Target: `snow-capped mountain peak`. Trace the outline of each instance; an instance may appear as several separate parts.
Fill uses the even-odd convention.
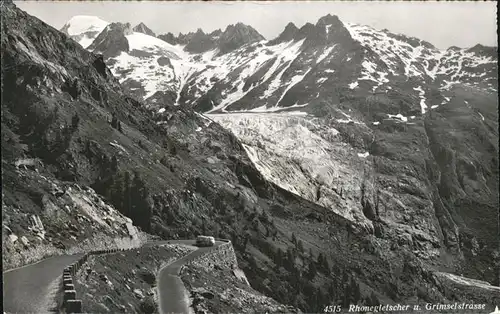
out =
[[[71,18],[65,25],[67,31],[66,31],[68,35],[78,35],[86,32],[93,31],[102,31],[109,23],[95,16],[78,15]]]
[[[108,26],[89,49],[95,52],[104,54],[113,73],[139,98],[148,99],[149,105],[172,104],[183,104],[209,112],[276,111],[299,107],[303,110],[325,105],[325,99],[339,103],[339,90],[348,90],[357,97],[366,97],[376,93],[386,94],[402,88],[416,99],[411,105],[398,109],[385,109],[383,115],[408,117],[422,115],[450,101],[449,90],[461,82],[492,92],[496,91],[496,66],[495,49],[478,45],[470,49],[452,48],[442,51],[426,41],[385,30],[377,30],[368,26],[345,23],[335,15],[329,14],[318,19],[315,24],[307,23],[298,29],[292,22],[288,24],[280,35],[273,40],[267,41],[252,27],[239,22],[209,33],[202,30],[176,36],[171,33],[155,37],[144,34],[145,25],[140,24],[130,31],[127,27]]]
[[[450,88],[453,84],[464,83],[480,86],[487,89],[495,89],[497,80],[496,72],[497,60],[493,52],[497,49],[477,45],[469,50],[456,47],[451,47],[445,50],[440,50],[428,42],[415,38],[389,32],[385,30],[380,31],[368,26],[353,24],[346,24],[351,36],[367,50],[362,65],[364,69],[362,79],[377,82],[378,86],[382,84],[376,76],[382,75],[394,79],[398,77],[406,82],[409,78],[416,78],[435,85],[445,90]]]
[[[68,35],[76,41],[86,49],[94,40],[110,23],[99,18],[100,17],[93,16],[80,15],[72,17],[62,28],[61,31]]]

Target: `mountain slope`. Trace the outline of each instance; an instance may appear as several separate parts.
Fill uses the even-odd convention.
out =
[[[463,133],[461,138],[450,137],[448,130],[464,126],[463,117],[475,109],[491,111],[490,94],[480,89],[473,90],[480,102],[470,100],[470,91],[454,88],[472,107],[456,98],[451,101],[457,105],[452,113],[447,105],[429,112],[425,121],[414,128],[411,138],[404,130],[404,124],[392,119],[389,125],[380,123],[380,130],[366,128],[364,109],[369,98],[374,107],[395,106],[385,98],[342,95],[345,108],[325,103],[322,109],[349,146],[380,157],[365,164],[355,159],[352,163],[366,168],[365,177],[352,179],[352,187],[346,195],[353,203],[362,202],[361,211],[373,226],[350,221],[327,208],[267,181],[257,168],[266,165],[247,153],[252,137],[243,145],[236,136],[211,119],[184,106],[156,105],[164,108],[160,113],[146,109],[144,104],[128,96],[118,80],[104,63],[104,58],[89,52],[56,30],[10,5],[2,11],[2,52],[4,100],[2,104],[2,169],[10,178],[3,186],[7,219],[23,214],[38,213],[45,223],[51,213],[66,210],[62,208],[42,207],[44,196],[53,199],[38,183],[44,177],[61,184],[65,182],[92,187],[116,209],[129,217],[144,230],[168,238],[187,238],[206,233],[232,240],[239,262],[253,288],[283,303],[292,305],[308,312],[320,312],[328,304],[362,304],[472,301],[493,304],[499,300],[478,290],[468,293],[450,292],[435,274],[435,270],[461,272],[461,265],[476,277],[491,277],[491,250],[485,240],[492,229],[488,220],[483,234],[467,219],[459,225],[457,218],[475,214],[461,192],[476,193],[472,199],[478,199],[483,190],[488,200],[492,195],[480,187],[486,184],[493,191],[495,174],[484,166],[497,147],[484,145],[477,154],[452,153],[452,149],[458,145],[478,145],[472,133]],[[323,147],[327,157],[329,144],[323,131],[328,131],[323,120],[314,120],[322,123],[318,127],[304,121],[293,125],[304,126],[297,133],[292,127],[288,133],[299,139],[296,150],[308,145],[310,138]],[[485,143],[495,138],[493,118],[483,120],[479,117],[471,122]],[[463,238],[463,228],[470,228],[475,238],[466,236],[467,244],[458,246],[466,259],[462,261],[446,249],[455,247],[456,234]],[[38,172],[30,169],[20,173],[14,167],[16,161],[25,158],[39,159]],[[127,40],[128,50],[120,50],[119,56],[133,52],[145,42],[134,43],[135,33],[116,32]],[[422,222],[419,226],[438,233],[429,240],[425,232],[403,232],[417,219]],[[277,145],[269,131],[264,140],[281,149],[277,153],[285,155],[291,148],[290,142]],[[427,262],[421,255],[427,245],[444,254]],[[375,212],[376,183],[380,185],[384,210]],[[31,190],[21,190],[25,172],[33,177]],[[467,176],[458,177],[446,163],[467,169]],[[170,46],[154,42],[154,50],[172,53]],[[354,122],[346,123],[335,116],[340,109]],[[492,209],[483,205],[484,219],[490,219]],[[433,204],[429,203],[429,194],[418,196],[428,189],[433,190]],[[344,162],[346,174],[355,174],[349,162]],[[311,46],[323,44],[325,36],[321,35]],[[305,128],[319,134],[303,137]],[[433,159],[423,143],[427,141],[427,135]],[[349,39],[344,31],[339,31],[339,38]],[[20,207],[19,200],[34,200]],[[375,142],[370,141],[369,132],[375,132]],[[220,57],[231,61],[232,52]],[[344,150],[345,159],[356,156]],[[400,181],[399,173],[405,173],[406,182]],[[402,198],[398,196],[405,188],[408,193]],[[311,151],[303,157],[315,159]],[[149,41],[157,38],[141,34]],[[109,42],[104,33],[103,46]],[[411,154],[421,148],[421,155]],[[304,36],[302,44],[310,43]],[[316,165],[311,161],[309,171]],[[441,182],[443,176],[451,179]],[[340,52],[349,50],[339,47]]]
[[[394,238],[404,238],[408,245],[423,258],[438,264],[447,253],[454,255],[461,266],[470,270],[472,276],[487,280],[493,275],[480,275],[485,264],[492,265],[495,238],[494,209],[498,204],[497,190],[498,184],[497,161],[497,60],[493,48],[478,45],[469,49],[451,48],[441,51],[425,41],[364,26],[343,23],[336,16],[326,15],[313,24],[309,23],[298,29],[290,23],[275,40],[249,44],[221,55],[212,41],[208,46],[214,49],[200,54],[208,48],[189,54],[179,54],[179,67],[173,70],[174,76],[163,77],[161,81],[171,88],[169,98],[152,88],[145,97],[151,107],[159,110],[164,103],[186,105],[198,111],[214,113],[245,113],[249,114],[213,115],[213,119],[230,129],[244,142],[247,153],[264,176],[281,187],[325,207],[370,230],[376,230],[380,221],[387,225],[383,229]],[[160,78],[146,75],[133,78],[135,87],[154,84]],[[198,40],[201,45],[210,37],[200,30],[188,38],[189,46]],[[307,116],[289,115],[292,110],[299,110]],[[472,218],[479,210],[484,220]],[[455,165],[455,171],[449,171],[447,163]]]
[[[180,85],[183,79],[182,69],[186,66],[178,61],[186,54],[180,49],[152,36],[139,32],[134,31],[130,28],[130,24],[112,23],[105,28],[88,48],[90,51],[103,54],[114,75],[138,98],[148,98],[156,94],[157,90],[162,90],[162,94],[170,97],[175,100],[175,92],[176,86]]]
[[[448,102],[450,87],[455,84],[465,84],[495,93],[498,80],[494,48],[478,46],[468,49],[451,48],[443,51],[437,49],[429,43],[413,38],[378,30],[365,26],[342,23],[336,16],[328,15],[318,20],[315,25],[308,23],[299,29],[289,24],[280,36],[268,42],[260,42],[264,39],[250,27],[242,24],[230,25],[225,30],[206,34],[201,30],[176,37],[171,34],[158,36],[178,48],[189,53],[178,53],[180,66],[174,70],[175,76],[157,71],[142,74],[140,78],[135,75],[131,77],[136,89],[143,89],[147,86],[154,86],[161,80],[161,84],[137,96],[146,99],[157,92],[161,94],[177,94],[174,102],[169,96],[170,102],[192,106],[201,111],[240,111],[245,110],[274,111],[294,106],[311,107],[319,106],[322,101],[338,101],[338,90],[349,90],[364,96],[371,93],[388,93],[395,88],[400,88],[421,100],[407,112],[384,112],[388,114],[410,116],[417,115]],[[109,60],[108,64],[113,68],[114,60]],[[147,54],[147,48],[143,47],[143,54]],[[127,66],[120,70],[127,72]]]
[[[134,30],[132,31],[141,33],[154,37],[156,37],[155,33],[143,23],[141,22],[132,29]]]

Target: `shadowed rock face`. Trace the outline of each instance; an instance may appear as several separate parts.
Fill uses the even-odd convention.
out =
[[[218,46],[222,54],[229,52],[238,48],[244,45],[259,41],[264,40],[264,37],[251,27],[242,23],[238,23],[235,25],[229,25],[226,29],[220,36],[218,42]]]
[[[216,37],[221,35],[222,33],[221,29],[216,29],[218,30],[215,30],[211,33],[210,34],[211,36],[215,36]]]
[[[150,36],[156,37],[155,33],[143,23],[141,22],[133,28],[134,33],[135,32],[139,32]]]
[[[498,48],[496,47],[486,46],[479,44],[477,44],[477,45],[467,50],[467,51],[479,54],[487,57],[496,58],[498,55]]]
[[[498,183],[496,168],[498,146],[493,144],[499,135],[496,131],[496,59],[491,55],[492,49],[478,45],[470,49],[453,48],[440,52],[431,44],[419,39],[341,22],[337,16],[327,15],[298,29],[292,24],[288,24],[278,38],[264,45],[259,43],[245,45],[211,59],[213,63],[189,72],[176,102],[206,113],[218,106],[229,112],[252,110],[300,110],[310,116],[302,118],[282,116],[276,118],[268,113],[243,119],[237,114],[219,119],[244,141],[251,158],[268,180],[311,201],[328,208],[350,220],[377,230],[397,243],[401,241],[424,258],[438,264],[440,257],[449,253],[466,265],[481,265],[492,258],[493,248],[488,246],[496,226],[491,218],[498,203],[496,192]],[[238,45],[252,37],[252,31],[242,24],[230,26],[223,32],[205,34],[200,30],[178,38],[188,39],[190,49],[202,52],[214,46],[214,34],[218,35],[217,46],[223,39]],[[157,104],[173,102],[174,90],[158,91],[150,100]],[[486,279],[489,275],[480,275],[479,268],[470,267],[470,276]],[[488,218],[480,228],[474,208]],[[200,55],[189,60],[203,64]],[[316,152],[310,155],[302,152],[309,149]],[[483,244],[474,245],[481,238]]]
[[[291,22],[286,25],[286,26],[282,33],[276,38],[272,40],[271,40],[266,44],[271,45],[276,45],[285,42],[287,42],[294,39],[295,35],[298,30],[298,28]]]
[[[111,23],[98,35],[94,41],[88,48],[88,50],[98,53],[103,54],[105,58],[116,57],[122,52],[129,52],[129,44],[127,39],[125,36],[132,33],[129,23]]]
[[[200,53],[214,49],[217,45],[217,42],[213,35],[209,34],[205,34],[201,29],[198,29],[197,32],[192,35],[190,39],[188,44],[185,46],[184,50],[192,53]]]
[[[201,53],[218,48],[220,54],[224,54],[239,48],[245,45],[260,41],[264,39],[255,29],[242,23],[238,23],[235,25],[229,25],[223,33],[220,29],[214,31],[209,34],[206,34],[200,29],[193,33],[184,34],[180,33],[177,37],[171,33],[163,34],[157,37],[171,44],[186,45],[184,50],[193,53]]]
[[[353,40],[348,30],[336,15],[330,15],[330,14],[319,19],[315,26],[315,30],[312,34],[308,34],[308,39],[307,37],[306,44],[309,40],[313,44],[318,44],[323,42],[334,45],[337,44],[343,46],[347,48],[353,44]],[[313,36],[314,33],[317,36]]]
[[[162,34],[158,35],[158,38],[165,41],[166,42],[171,44],[174,45],[180,44],[178,40],[175,35],[169,32],[170,33],[165,34]]]
[[[143,104],[129,96],[101,60],[56,30],[10,5],[2,10],[3,99],[2,104],[2,150],[4,219],[16,222],[24,231],[23,215],[37,213],[47,228],[47,221],[68,210],[44,205],[57,195],[50,195],[50,182],[69,182],[82,186],[91,186],[115,209],[130,217],[142,229],[166,238],[187,238],[206,233],[232,240],[238,261],[253,287],[283,303],[292,304],[307,312],[319,312],[328,304],[346,303],[439,302],[484,300],[489,304],[499,303],[495,296],[482,295],[480,288],[470,294],[449,293],[447,284],[435,280],[432,273],[437,269],[488,280],[494,276],[493,250],[498,184],[498,134],[496,94],[486,89],[459,84],[448,90],[449,103],[411,120],[410,115],[420,113],[418,85],[425,91],[430,103],[444,101],[436,87],[394,76],[386,93],[372,93],[373,84],[359,81],[356,90],[346,86],[361,75],[364,58],[375,56],[368,48],[355,51],[339,47],[330,58],[320,59],[321,53],[313,50],[327,40],[326,27],[311,24],[303,30],[325,28],[325,34],[316,35],[303,54],[299,48],[295,60],[276,66],[287,82],[300,73],[305,79],[289,88],[282,86],[274,94],[273,103],[292,104],[319,92],[321,97],[307,110],[313,117],[267,121],[257,118],[242,123],[237,130],[228,122],[221,123],[234,132],[184,106],[168,106],[160,113],[147,110]],[[216,101],[224,89],[240,79],[237,67],[207,95]],[[26,158],[38,159],[36,171],[29,169],[19,172],[12,164]],[[96,44],[113,42],[105,34],[116,30],[118,38],[125,38],[127,26],[113,25]],[[156,95],[158,101],[170,102],[178,90],[172,89],[173,93]],[[386,116],[400,112],[411,122]],[[246,31],[234,30],[236,44]],[[317,83],[318,78],[332,79],[328,85]],[[250,46],[229,53],[249,53]],[[249,101],[239,103],[240,108],[252,108]],[[300,179],[293,194],[291,180]],[[338,38],[349,39],[339,27]],[[266,73],[258,73],[252,78],[258,80]],[[186,89],[185,100],[192,98]],[[356,212],[360,221],[351,219]],[[199,72],[192,79],[203,77]]]

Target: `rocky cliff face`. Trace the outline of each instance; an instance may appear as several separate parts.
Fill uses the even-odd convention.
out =
[[[239,48],[245,45],[264,40],[264,37],[251,27],[242,23],[238,23],[234,25],[229,25],[224,32],[220,34],[218,41],[218,47],[221,54],[224,54]]]
[[[202,47],[194,54],[184,56],[183,67],[173,68],[173,72],[184,78],[175,82],[178,93],[175,102],[202,112],[223,113],[211,117],[231,130],[244,142],[247,153],[264,176],[281,187],[328,208],[344,217],[396,242],[406,243],[413,252],[433,264],[440,264],[444,256],[450,254],[456,257],[458,269],[468,269],[468,276],[493,279],[496,225],[493,219],[498,201],[496,190],[498,186],[497,157],[497,70],[496,48],[478,45],[468,49],[453,47],[440,51],[430,43],[386,30],[379,31],[366,26],[343,23],[336,16],[326,15],[313,24],[308,23],[299,29],[290,23],[277,38],[266,43],[248,44],[219,56],[204,52]],[[226,28],[219,38],[253,37],[240,24]],[[489,275],[481,275],[476,265],[488,264]],[[155,97],[154,107],[160,110],[162,101]],[[210,38],[200,30],[197,34]],[[194,41],[193,33],[186,37]]]
[[[202,53],[211,50],[215,49],[217,46],[217,42],[215,38],[209,34],[205,34],[200,28],[190,37],[189,41],[183,50],[193,53]]]
[[[37,178],[25,184],[23,174],[16,171],[15,161],[35,158],[41,165],[29,175],[91,187],[103,198],[142,229],[166,238],[188,238],[209,232],[218,237],[231,239],[240,264],[253,288],[281,302],[309,312],[321,312],[327,304],[409,303],[463,301],[460,296],[449,293],[446,284],[434,280],[434,271],[455,272],[486,280],[493,279],[495,231],[498,150],[496,90],[487,84],[497,81],[491,70],[497,64],[488,57],[461,50],[446,51],[435,72],[427,53],[434,53],[431,47],[409,48],[415,42],[345,25],[347,32],[331,17],[316,25],[309,25],[301,32],[324,28],[324,33],[273,46],[253,43],[214,58],[206,54],[188,56],[165,42],[141,33],[124,34],[129,50],[119,49],[123,58],[96,56],[48,25],[10,5],[2,10],[2,89],[2,168],[9,180],[3,183],[5,206],[20,206],[15,215],[37,213],[44,222],[45,213],[37,199],[47,194]],[[206,116],[192,110],[251,110],[250,96],[266,114],[286,107],[293,112],[307,101],[303,114],[289,113],[283,117],[240,117],[236,125],[226,118]],[[180,106],[158,103],[153,109],[127,95],[120,82],[134,86],[131,77],[152,95],[168,87]],[[156,79],[138,77],[151,69],[143,61],[154,61],[166,71]],[[405,50],[415,53],[397,63],[383,57]],[[349,46],[328,44],[330,31]],[[93,48],[107,42],[104,32]],[[426,57],[430,64],[412,62]],[[164,76],[183,73],[168,81]],[[446,83],[439,83],[438,76],[447,77]],[[382,68],[392,80],[386,83]],[[156,61],[156,52],[166,58]],[[464,70],[452,65],[456,60]],[[478,84],[461,82],[467,78]]]
[[[93,42],[88,48],[91,51],[102,54],[106,58],[115,57],[121,54],[121,52],[128,52],[130,48],[129,43],[126,37],[127,35],[131,35],[132,33],[131,27],[129,23],[124,24],[122,23],[111,23],[99,34]]]
[[[96,113],[87,112],[76,99],[83,93],[92,101],[98,103],[105,100],[102,91],[103,81],[108,88],[120,88],[100,58],[87,52],[78,44],[34,18],[19,10],[13,4],[2,7],[2,87],[5,91],[2,103],[2,137],[3,207],[4,227],[2,231],[4,248],[3,254],[4,268],[18,266],[42,257],[47,252],[58,253],[74,251],[87,241],[99,245],[111,239],[130,236],[125,225],[132,221],[120,213],[89,187],[89,180],[107,166],[107,159],[98,153],[93,143],[83,137],[84,116]],[[80,171],[89,166],[89,159],[72,157],[78,155],[77,151],[87,145],[88,158],[95,158],[105,163],[84,174]],[[78,67],[84,64],[90,69],[81,73]],[[82,87],[79,80],[83,80],[88,84]],[[39,35],[48,29],[47,34]],[[78,137],[81,141],[73,142]],[[80,175],[81,180],[74,180]]]
[[[154,37],[156,37],[155,33],[143,23],[141,22],[132,29],[134,32],[138,32]]]
[[[218,54],[222,55],[239,48],[245,45],[264,40],[264,37],[258,33],[255,29],[242,23],[237,23],[237,24],[227,26],[223,33],[220,29],[207,34],[206,34],[199,28],[195,33],[191,32],[187,34],[180,34],[176,37],[171,32],[157,37],[173,45],[185,45],[184,50],[187,52],[197,54],[217,49]]]
[[[279,44],[286,42],[288,42],[294,39],[296,34],[298,31],[298,29],[295,24],[291,23],[288,23],[283,31],[279,36],[274,39],[271,40],[266,44],[271,46]]]
[[[158,38],[172,45],[175,45],[180,44],[178,40],[175,35],[169,32],[170,33],[162,34],[158,35]]]
[[[189,262],[188,266],[192,265],[198,268],[202,268],[209,272],[213,271],[215,269],[223,269],[230,270],[238,268],[237,257],[233,247],[231,243],[227,243],[219,246],[206,254],[199,257]]]
[[[181,277],[190,294],[192,300],[192,307],[196,313],[211,312],[227,312],[252,313],[256,311],[261,312],[281,312],[298,313],[297,309],[290,306],[285,306],[268,297],[264,296],[249,285],[244,273],[238,267],[236,260],[236,256],[231,244],[221,246],[204,256],[195,260],[184,266],[181,272]]]

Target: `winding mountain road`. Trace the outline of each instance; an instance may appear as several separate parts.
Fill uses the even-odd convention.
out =
[[[23,314],[34,313],[38,314],[51,312],[54,291],[58,289],[63,269],[81,258],[83,254],[63,255],[51,257],[29,265],[3,272],[3,307],[5,313],[16,313]],[[181,268],[185,263],[209,251],[212,247],[197,248],[197,246],[195,251],[171,263],[160,270],[158,287],[160,303],[160,313],[189,313],[189,301],[186,289],[178,276]],[[190,246],[194,246],[195,240],[172,240],[168,241],[158,241],[145,243],[143,247],[159,246],[169,244],[178,244]],[[215,247],[226,242],[216,241]]]
[[[4,312],[9,313],[23,313],[21,314],[34,313],[38,314],[45,313],[49,313],[52,302],[51,296],[59,286],[59,282],[63,269],[79,259],[84,255],[82,254],[76,254],[74,255],[64,255],[51,257],[40,261],[39,262],[3,272],[3,304]]]
[[[179,275],[182,266],[187,263],[187,262],[205,254],[215,247],[211,247],[195,247],[196,250],[185,256],[165,266],[160,270],[158,278],[159,310],[160,314],[173,313],[193,313],[189,306],[189,295]],[[179,241],[164,241],[173,243],[194,246],[195,241],[191,240],[181,240]],[[226,242],[216,241],[215,246],[218,246]]]

